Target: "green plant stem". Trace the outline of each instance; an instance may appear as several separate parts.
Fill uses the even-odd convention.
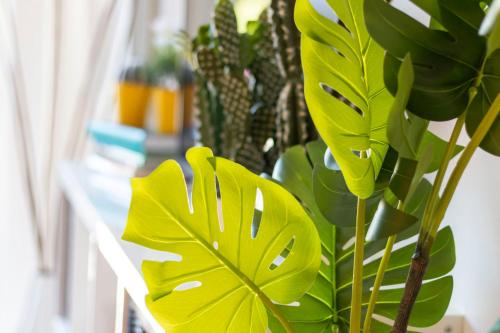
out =
[[[265,295],[263,293],[259,295],[262,301],[266,307],[270,310],[273,315],[280,323],[287,333],[294,333],[293,329],[288,321],[278,309],[274,303]]]
[[[379,265],[376,277],[370,297],[369,303],[367,309],[367,314],[366,312],[363,328],[363,332],[370,332],[371,326],[371,321],[372,317],[375,307],[379,292],[384,276],[386,270],[391,256],[393,247],[397,236],[393,235],[388,238],[384,252],[383,256]]]
[[[460,180],[464,172],[474,153],[488,132],[500,113],[500,94],[498,94],[494,102],[484,117],[468,143],[456,165],[444,190],[441,200],[439,200],[434,213],[430,232],[430,236],[435,236],[441,222],[442,221]]]
[[[393,235],[388,238],[384,252],[379,265],[373,287],[371,292],[363,327],[363,332],[370,332],[371,328],[371,323],[372,317],[375,307],[378,296],[379,291],[382,284],[383,280],[392,252],[397,236],[398,235]],[[405,203],[399,201],[397,208],[403,210]]]
[[[357,207],[355,240],[354,263],[353,274],[352,295],[351,302],[350,325],[349,333],[360,333],[361,319],[362,291],[362,276],[364,253],[365,224],[366,204],[366,200],[358,198]]]
[[[426,205],[422,221],[421,230],[419,239],[421,240],[422,235],[426,234],[430,227],[431,222],[431,217],[433,213],[443,181],[458,140],[460,134],[463,128],[465,121],[466,111],[456,121],[448,144],[446,149],[445,154],[442,160],[435,179],[431,193]]]

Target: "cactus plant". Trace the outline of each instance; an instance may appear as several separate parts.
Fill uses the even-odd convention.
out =
[[[232,159],[244,165],[255,172],[267,172],[271,170],[279,154],[292,145],[305,143],[315,138],[315,131],[311,124],[304,101],[298,33],[293,22],[293,5],[286,2],[273,0],[270,9],[263,12],[256,22],[248,22],[247,33],[239,33],[237,29],[238,24],[231,0],[221,0],[217,3],[214,13],[213,24],[201,27],[197,36],[193,42],[193,52],[197,64],[198,86],[197,101],[200,140],[202,144],[211,147],[221,155]],[[222,113],[221,117],[210,117],[214,109],[210,102],[218,103]],[[220,121],[222,125],[213,122]],[[214,88],[209,91],[207,87]]]

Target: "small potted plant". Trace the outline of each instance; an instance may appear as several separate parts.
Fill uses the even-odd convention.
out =
[[[180,88],[179,75],[182,65],[182,57],[178,48],[171,44],[167,44],[155,48],[149,67],[149,71],[153,81],[154,86],[152,91],[152,95],[156,122],[156,128],[159,133],[166,134],[176,134],[180,131],[182,124],[182,116],[180,106]]]
[[[117,88],[118,120],[120,124],[137,127],[143,127],[149,99],[149,94],[150,90],[148,72],[146,66],[142,63],[138,61],[134,61],[131,65],[124,67],[120,73]]]

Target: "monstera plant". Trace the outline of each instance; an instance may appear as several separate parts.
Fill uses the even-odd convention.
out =
[[[321,140],[290,148],[281,155],[271,175],[258,176],[234,162],[215,156],[209,148],[191,148],[186,155],[195,175],[192,184],[186,184],[181,168],[175,161],[167,161],[149,176],[132,181],[133,194],[124,239],[158,250],[179,254],[179,261],[143,262],[143,273],[149,292],[146,301],[153,315],[168,332],[289,332],[309,333],[324,332],[359,333],[406,332],[410,324],[412,332],[435,324],[446,313],[453,287],[453,279],[450,274],[455,262],[455,247],[451,227],[439,228],[464,170],[478,147],[500,156],[500,25],[497,20],[500,2],[469,0],[411,0],[431,17],[430,23],[425,26],[383,0],[327,0],[321,7],[309,0],[296,0],[295,21],[301,33],[301,49],[306,101]],[[443,140],[428,130],[429,122],[455,119],[456,124],[449,140]],[[463,126],[472,138],[464,148],[456,143]],[[447,182],[444,176],[455,155],[458,160]],[[425,176],[437,172],[436,178]]]

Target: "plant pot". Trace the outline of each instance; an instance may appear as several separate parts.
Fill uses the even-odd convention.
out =
[[[183,128],[186,129],[190,128],[192,126],[193,118],[193,107],[194,85],[190,84],[183,87]]]
[[[181,126],[181,118],[179,104],[179,91],[157,87],[153,89],[153,99],[155,111],[156,125],[157,132],[170,135],[179,133]]]
[[[126,82],[120,82],[117,86],[118,120],[120,124],[142,128],[144,125],[145,116],[149,99],[149,87],[143,84]]]

